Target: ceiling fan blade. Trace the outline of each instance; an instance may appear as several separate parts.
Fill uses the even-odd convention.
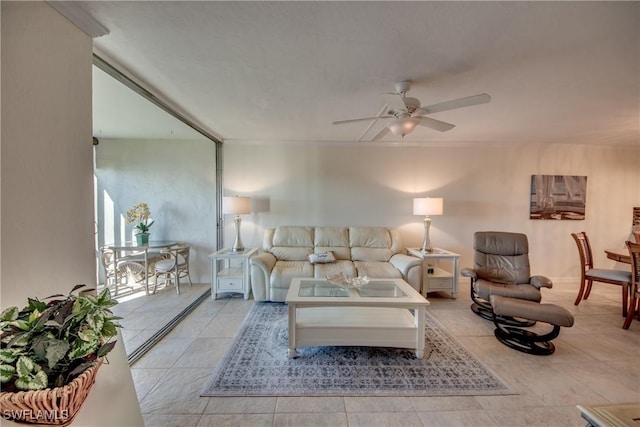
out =
[[[485,93],[486,94],[481,94],[457,99],[427,106],[420,108],[418,112],[421,114],[428,114],[460,108],[470,106],[491,102],[491,96]]]
[[[443,132],[453,129],[455,125],[427,117],[419,117],[420,119],[419,125]]]
[[[378,141],[385,137],[389,132],[389,128],[386,126],[385,126],[370,140],[373,141]]]
[[[386,116],[379,116],[363,118],[353,119],[347,120],[335,121],[331,124],[335,125],[351,123],[362,121],[366,121],[373,120],[388,118],[392,118],[395,116],[384,115]]]

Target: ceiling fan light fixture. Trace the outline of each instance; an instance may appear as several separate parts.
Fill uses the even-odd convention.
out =
[[[388,128],[394,135],[403,137],[407,134],[411,133],[420,122],[420,118],[404,117],[405,118],[400,118],[393,121],[387,126]]]

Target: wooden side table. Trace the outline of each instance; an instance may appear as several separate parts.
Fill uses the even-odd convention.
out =
[[[454,300],[457,296],[459,281],[458,273],[459,267],[459,256],[461,255],[439,248],[434,248],[432,252],[423,252],[418,248],[407,248],[408,254],[422,259],[422,276],[421,293],[426,296],[429,292],[440,291],[445,291],[450,293]]]
[[[209,255],[211,259],[212,278],[211,289],[212,299],[217,299],[217,295],[223,293],[243,293],[245,300],[249,298],[250,289],[250,258],[257,252],[258,248],[249,248],[242,251],[233,251],[229,249],[223,249]]]

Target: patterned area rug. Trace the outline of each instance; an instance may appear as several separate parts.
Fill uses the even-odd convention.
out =
[[[287,317],[287,305],[279,303],[257,303],[252,308],[233,343],[214,371],[210,382],[202,393],[202,397],[223,396],[437,396],[470,395],[492,395],[515,394],[486,367],[459,344],[430,313],[426,317],[426,338],[425,359],[417,360],[412,349],[361,347],[314,347],[298,349],[299,358],[293,359],[288,358]]]

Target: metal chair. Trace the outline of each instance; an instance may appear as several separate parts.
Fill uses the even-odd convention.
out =
[[[180,245],[176,245],[162,252],[169,257],[167,258],[156,262],[154,268],[154,286],[153,293],[155,294],[157,287],[159,277],[163,277],[166,286],[172,279],[175,280],[176,291],[178,295],[180,294],[179,283],[180,278],[187,277],[187,278],[191,287],[192,283],[190,278],[189,265],[190,245],[184,244]]]
[[[593,281],[616,285],[622,287],[622,315],[627,317],[627,307],[629,291],[631,284],[631,272],[613,269],[606,269],[594,268],[592,250],[589,240],[585,232],[580,232],[571,234],[577,245],[579,253],[581,265],[581,279],[579,292],[574,304],[577,306],[583,299],[586,300],[589,296],[592,289]]]
[[[634,243],[627,240],[626,244],[631,257],[632,274],[631,291],[631,300],[628,307],[626,318],[623,325],[623,329],[628,329],[634,316],[637,315],[640,320],[640,243]]]

